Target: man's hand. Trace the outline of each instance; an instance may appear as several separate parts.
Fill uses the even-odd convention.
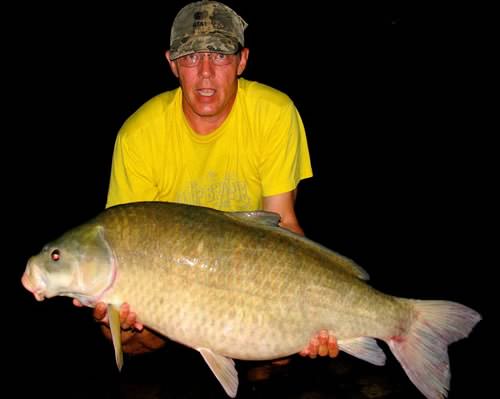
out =
[[[318,356],[329,356],[333,358],[337,356],[339,352],[337,341],[332,331],[322,330],[314,336],[313,336],[308,346],[302,350],[299,354],[302,356],[308,356],[313,359]]]
[[[166,338],[144,327],[142,323],[138,322],[136,313],[131,311],[129,305],[125,303],[121,305],[119,312],[120,316],[121,338],[122,348],[124,352],[132,355],[150,352],[159,349],[164,346],[166,342]],[[97,303],[93,311],[93,318],[101,325],[101,329],[105,337],[110,340],[112,339],[107,312],[107,305],[104,303]],[[83,306],[80,301],[74,299],[73,304],[79,307]]]
[[[143,324],[137,321],[137,316],[135,312],[130,311],[130,306],[126,303],[121,305],[120,310],[120,321],[121,329],[125,331],[132,329],[139,331],[142,331],[144,327]],[[107,311],[107,305],[101,302],[97,303],[93,311],[93,316],[96,321],[102,324],[109,326]],[[82,307],[81,302],[74,298],[73,303],[75,306]]]

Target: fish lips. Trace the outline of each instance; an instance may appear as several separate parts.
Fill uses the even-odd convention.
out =
[[[45,292],[47,288],[47,285],[43,278],[43,274],[39,272],[36,268],[28,267],[24,273],[21,279],[23,287],[32,293],[37,301],[43,301],[45,298]]]

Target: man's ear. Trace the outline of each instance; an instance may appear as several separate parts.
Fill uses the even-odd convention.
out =
[[[243,48],[240,53],[240,60],[238,65],[237,72],[238,76],[240,76],[244,71],[246,67],[249,55],[249,49],[247,48]]]
[[[170,52],[168,49],[165,54],[165,56],[172,72],[174,75],[175,76],[178,78],[179,76],[176,63],[170,59]]]

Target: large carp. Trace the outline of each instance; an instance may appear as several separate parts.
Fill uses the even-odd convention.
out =
[[[224,212],[202,207],[160,202],[144,202],[116,206],[106,210],[90,221],[67,232],[56,240],[44,246],[39,254],[30,258],[21,282],[38,300],[59,295],[76,298],[89,307],[103,301],[108,304],[118,366],[122,363],[117,310],[125,301],[138,314],[142,323],[171,339],[199,351],[229,396],[235,397],[239,379],[232,359],[253,360],[272,359],[291,355],[303,349],[318,331],[326,329],[337,338],[339,349],[376,365],[384,365],[385,356],[375,339],[385,341],[412,381],[427,398],[443,398],[448,394],[450,375],[447,348],[450,343],[467,336],[481,317],[477,312],[463,305],[451,301],[403,299],[385,294],[366,284],[368,274],[351,260],[305,238],[278,227],[279,215],[265,212]]]

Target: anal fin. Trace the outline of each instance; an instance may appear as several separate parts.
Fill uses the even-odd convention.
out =
[[[200,353],[228,395],[233,398],[236,396],[239,381],[238,380],[238,376],[233,359],[217,354],[206,348],[196,348]]]
[[[339,340],[338,345],[339,349],[351,355],[371,363],[377,365],[381,366],[385,364],[386,358],[385,354],[379,346],[374,338],[366,337],[362,337],[358,338],[345,340]]]

